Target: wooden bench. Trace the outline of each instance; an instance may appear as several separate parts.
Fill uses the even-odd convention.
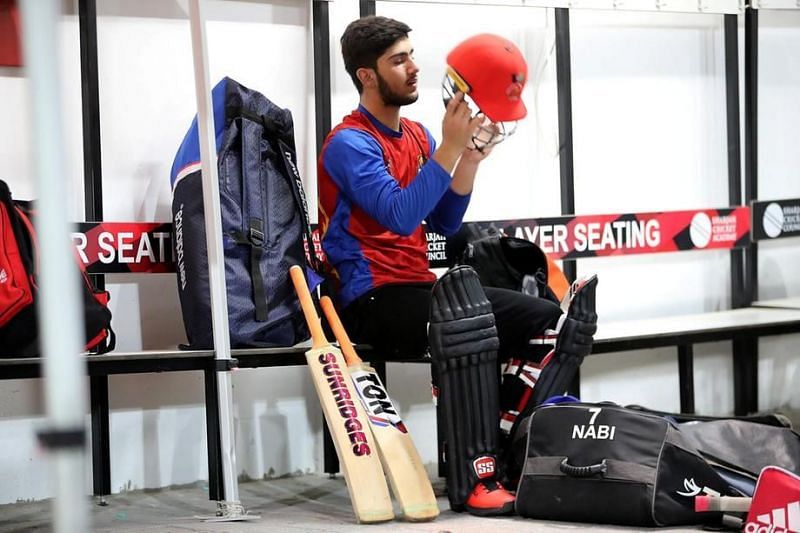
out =
[[[759,308],[767,308],[790,309],[800,309],[800,297],[796,297],[794,298],[787,298],[766,300],[756,301],[751,306]]]

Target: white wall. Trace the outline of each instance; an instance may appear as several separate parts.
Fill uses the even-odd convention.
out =
[[[576,202],[579,214],[727,207],[722,16],[571,11]],[[97,4],[104,206],[105,220],[169,221],[170,214],[169,168],[195,109],[188,16],[184,1],[149,0],[136,3],[110,0]],[[560,213],[553,12],[546,9],[378,3],[377,12],[408,22],[421,69],[420,100],[404,113],[425,123],[438,139],[442,110],[440,87],[446,52],[461,39],[484,30],[502,34],[517,42],[528,59],[531,76],[524,95],[530,113],[515,135],[497,149],[481,170],[468,219],[554,216]],[[301,169],[309,192],[315,189],[313,84],[310,3],[295,0],[243,1],[208,2],[208,45],[212,82],[227,74],[293,112]],[[114,492],[192,482],[207,477],[202,374],[191,372],[110,377],[112,488]],[[234,373],[237,455],[240,474],[251,478],[321,470],[321,419],[305,368],[241,370]],[[578,273],[598,272],[600,320],[709,311],[730,306],[728,253],[709,251],[581,260]],[[761,12],[760,56],[760,198],[800,197],[798,136],[800,105],[795,97],[800,81],[800,14]],[[0,381],[0,503],[50,497],[47,467],[32,434],[42,419],[41,383],[37,380]],[[185,339],[172,275],[108,276],[119,350],[171,348]],[[667,348],[587,358],[582,371],[583,398],[679,409],[675,350]],[[27,127],[27,84],[23,71],[4,69],[0,75],[0,173],[18,197],[33,197],[30,156],[36,151]],[[74,8],[62,22],[63,97],[69,157],[65,175],[74,189],[68,201],[76,220],[82,219],[82,156],[78,24]],[[435,416],[429,400],[428,369],[426,365],[389,365],[389,385],[432,472],[435,461]],[[796,385],[800,373],[794,335],[760,341],[760,407],[800,406]],[[733,409],[729,342],[696,346],[695,380],[697,409],[705,414],[730,413]],[[800,295],[800,280],[794,271],[800,252],[796,238],[762,244],[759,250],[760,288],[763,298]],[[357,104],[356,93],[343,67],[338,39],[347,23],[358,15],[357,1],[330,2],[333,109],[334,124]]]

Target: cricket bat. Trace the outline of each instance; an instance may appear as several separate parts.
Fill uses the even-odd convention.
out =
[[[320,304],[339,344],[360,399],[368,415],[371,427],[384,469],[388,476],[392,490],[402,509],[405,519],[411,521],[423,521],[432,520],[438,516],[439,508],[428,476],[414,443],[388,394],[375,369],[363,362],[357,354],[336,312],[333,303],[329,297],[322,297]]]
[[[366,415],[349,378],[345,363],[340,350],[329,343],[325,336],[301,267],[291,266],[290,274],[311,334],[312,346],[305,354],[312,377],[339,459],[357,521],[361,523],[368,523],[386,521],[394,518],[392,503],[376,445]]]

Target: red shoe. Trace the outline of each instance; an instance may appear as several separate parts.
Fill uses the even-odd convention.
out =
[[[465,504],[465,508],[470,514],[478,516],[499,516],[512,514],[514,509],[515,496],[510,493],[497,481],[479,481],[469,496]]]

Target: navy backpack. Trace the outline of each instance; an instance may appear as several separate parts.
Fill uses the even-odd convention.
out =
[[[305,195],[297,168],[291,111],[280,108],[262,95],[226,77],[212,89],[220,199],[231,347],[290,346],[308,338],[308,331],[288,274],[291,265],[306,265],[317,257],[306,258],[304,238],[312,246]],[[197,122],[196,116],[177,152],[171,171],[173,224],[177,279],[184,324],[190,349],[207,349],[213,346],[210,293]]]

